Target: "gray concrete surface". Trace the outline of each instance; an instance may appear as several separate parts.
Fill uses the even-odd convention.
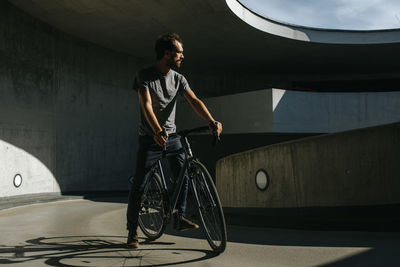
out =
[[[263,133],[272,132],[273,126],[272,93],[272,89],[236,94],[228,95],[217,97],[213,97],[202,99],[208,109],[212,110],[213,117],[224,123],[223,124],[223,135],[241,133]],[[189,104],[183,97],[178,103],[178,110],[176,119],[178,130],[182,129],[194,128],[204,124],[204,122],[200,117],[196,116]]]
[[[136,154],[136,146],[138,114],[137,95],[130,89],[137,63],[133,57],[94,45],[57,30],[26,14],[6,1],[0,0],[0,181],[0,197],[28,194],[72,191],[109,190],[126,190],[129,178],[133,171]],[[22,185],[16,189],[13,184],[13,178],[18,174],[22,175]]]
[[[0,0],[0,197],[39,193],[100,190],[125,190],[128,185],[128,179],[134,171],[138,113],[137,95],[131,89],[133,74],[141,65],[153,63],[154,55],[152,49],[154,40],[160,32],[172,30],[179,32],[185,38],[185,64],[182,72],[190,72],[188,79],[199,96],[217,96],[266,88],[271,81],[282,81],[291,84],[292,79],[301,80],[316,76],[318,80],[327,80],[345,76],[348,81],[354,79],[374,79],[379,81],[398,77],[399,62],[393,55],[398,52],[399,44],[372,46],[347,46],[314,44],[284,39],[258,31],[243,22],[231,12],[225,1],[176,1],[90,1],[36,1]],[[16,175],[22,175],[22,184],[18,187],[13,186],[13,180]],[[270,129],[270,119],[264,121],[260,131]],[[247,114],[243,113],[240,120],[245,120]],[[234,123],[234,119],[229,118],[229,123]],[[398,90],[398,84],[391,90]],[[240,107],[246,111],[246,104]],[[225,104],[232,98],[227,97]]]
[[[400,158],[400,123],[331,134],[267,146],[228,156],[217,161],[216,178],[216,183],[223,207],[287,208],[306,207],[364,206],[369,205],[400,204],[400,167],[398,159]],[[258,190],[255,183],[255,175],[259,169],[264,169],[269,175],[269,187],[264,191]]]
[[[213,116],[224,124],[223,134],[265,133],[269,132],[284,133],[332,133],[398,122],[400,121],[400,91],[388,92],[368,92],[348,93],[336,92],[332,93],[291,91],[273,88],[244,93],[205,98],[203,100],[209,109],[213,111]],[[196,127],[204,123],[201,118],[197,117],[185,99],[181,98],[178,104],[177,123],[178,129]]]
[[[78,195],[62,195],[59,193],[35,193],[37,194],[19,195],[13,196],[0,198],[0,210],[21,206],[33,204],[52,202],[58,201],[73,200],[82,199],[85,197]]]
[[[240,227],[228,226],[228,243],[226,251],[220,255],[216,255],[211,252],[207,242],[202,238],[202,231],[188,232],[178,235],[169,228],[161,238],[154,242],[147,242],[140,233],[140,250],[127,249],[124,245],[126,239],[125,220],[126,203],[120,198],[105,198],[89,200],[71,200],[30,205],[7,209],[0,211],[0,265],[6,266],[118,266],[264,266],[399,266],[400,233],[298,231],[277,229]]]
[[[324,91],[332,81],[341,81],[330,90],[338,90],[342,87],[348,87],[349,81],[358,80],[357,84],[349,87],[357,87],[362,84],[358,90],[399,90],[398,85],[400,64],[395,55],[399,52],[399,31],[350,32],[301,29],[296,27],[269,22],[276,30],[262,28],[256,29],[246,23],[257,17],[239,4],[237,0],[192,0],[188,1],[174,0],[134,0],[130,1],[118,0],[91,1],[45,0],[37,1],[11,0],[9,2],[36,18],[49,24],[62,31],[96,44],[132,55],[139,60],[151,63],[155,58],[152,49],[154,40],[161,32],[175,31],[181,34],[185,41],[185,59],[182,71],[190,73],[189,79],[196,88],[201,88],[209,97],[272,87],[277,88],[304,88],[298,82],[311,81],[328,81],[328,84],[321,83],[312,85],[314,90]],[[231,10],[233,3],[237,8]],[[389,79],[398,79],[390,83]],[[307,35],[309,39],[300,37]],[[378,79],[378,83],[370,83]],[[339,43],[353,43],[351,45]]]
[[[292,91],[276,89],[272,89],[273,101],[273,132],[318,133],[332,133],[386,124],[395,123],[400,121],[400,92],[371,92],[349,93],[328,93]]]

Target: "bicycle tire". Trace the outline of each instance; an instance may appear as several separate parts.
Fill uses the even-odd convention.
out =
[[[191,181],[192,189],[199,202],[198,211],[203,231],[210,246],[217,253],[221,253],[226,249],[227,237],[225,220],[220,200],[213,181],[209,173],[203,164],[195,160],[190,169]]]
[[[151,240],[154,240],[160,237],[163,233],[166,227],[166,208],[165,193],[161,184],[161,180],[160,176],[156,173],[152,173],[147,179],[146,186],[145,184],[143,195],[141,199],[140,206],[138,223],[140,228],[146,237]]]

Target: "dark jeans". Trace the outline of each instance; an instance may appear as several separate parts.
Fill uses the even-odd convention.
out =
[[[151,168],[162,155],[162,148],[156,144],[152,137],[146,136],[139,136],[139,149],[137,155],[136,171],[128,198],[127,219],[127,229],[130,231],[136,231],[138,224],[138,219],[140,206],[140,202],[147,179],[147,175],[146,175]],[[184,151],[180,154],[169,158],[169,162],[172,173],[176,179],[177,178],[185,160]],[[185,174],[185,180],[177,204],[178,216],[185,216],[186,202],[188,188],[188,179]],[[176,135],[170,135],[167,141],[167,151],[174,151],[179,150],[182,146],[180,140],[180,136]]]

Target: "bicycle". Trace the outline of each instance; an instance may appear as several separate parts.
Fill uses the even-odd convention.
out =
[[[209,129],[208,127],[201,127],[182,131],[177,134],[181,136],[182,149],[168,153],[163,152],[162,158],[157,161],[149,171],[140,205],[139,216],[139,226],[146,237],[150,240],[155,240],[162,236],[167,225],[170,221],[175,208],[184,182],[185,172],[187,172],[190,187],[192,191],[203,231],[208,242],[212,249],[217,253],[221,253],[225,250],[227,239],[225,219],[217,191],[213,181],[205,166],[197,159],[193,155],[187,136],[192,133],[205,131]],[[183,151],[185,154],[185,160],[176,182],[171,199],[168,193],[167,185],[161,160],[170,156],[176,155]],[[215,136],[214,144],[218,141]]]

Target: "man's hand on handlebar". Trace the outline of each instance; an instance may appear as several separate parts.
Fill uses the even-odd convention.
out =
[[[220,135],[222,131],[222,124],[220,122],[216,121],[210,121],[209,126],[209,128],[213,135],[217,136],[221,136]]]
[[[153,138],[156,143],[161,147],[165,147],[167,143],[168,135],[168,133],[164,130],[157,132],[154,136]]]

